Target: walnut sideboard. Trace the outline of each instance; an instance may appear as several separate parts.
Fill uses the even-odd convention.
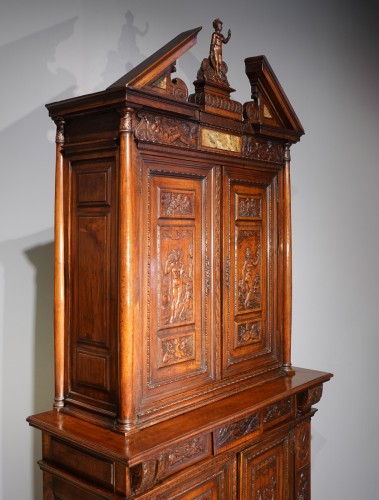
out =
[[[222,35],[222,22],[216,18],[208,56],[201,63],[191,95],[182,79],[172,77],[177,59],[195,43],[201,27],[180,34],[105,90],[47,105],[56,126],[55,247],[55,398],[52,410],[28,417],[28,423],[42,431],[44,499],[207,499],[304,500],[310,498],[310,454],[311,418],[330,374],[291,366],[291,223],[290,148],[304,133],[300,122],[265,56],[245,58],[246,74],[251,87],[251,101],[243,104],[233,100],[221,49],[232,37]]]

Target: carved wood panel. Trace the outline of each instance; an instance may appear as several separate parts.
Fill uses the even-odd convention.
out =
[[[263,371],[278,360],[277,345],[274,310],[273,306],[276,300],[274,282],[276,274],[276,234],[274,230],[276,214],[275,193],[275,183],[268,178],[264,180],[260,179],[255,183],[252,177],[245,173],[227,170],[224,179],[224,247],[226,251],[224,273],[224,324],[223,369],[225,375],[241,373],[241,371],[254,369]]]
[[[241,477],[240,500],[284,500],[288,498],[287,486],[289,481],[289,465],[290,457],[289,436],[285,434],[282,438],[257,447],[246,450],[241,453]]]
[[[145,394],[150,398],[154,394],[166,394],[175,391],[181,392],[213,376],[214,370],[210,363],[210,347],[213,337],[209,327],[212,313],[211,307],[210,278],[211,274],[210,259],[211,244],[210,221],[212,197],[209,171],[203,171],[191,176],[184,175],[179,167],[175,169],[151,169],[145,178],[146,198],[146,233],[147,237],[144,264],[145,286],[144,315],[145,325],[144,355],[146,359],[144,379]]]

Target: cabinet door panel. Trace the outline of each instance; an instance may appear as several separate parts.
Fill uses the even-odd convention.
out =
[[[144,293],[147,299],[142,301],[147,305],[144,312],[145,322],[145,331],[144,354],[146,361],[145,399],[158,395],[179,392],[193,387],[213,377],[210,354],[212,338],[209,326],[211,313],[210,295],[210,219],[211,187],[208,179],[209,171],[190,177],[181,173],[180,169],[172,172],[168,169],[164,171],[151,169],[146,180],[148,201],[147,220],[147,252],[144,259],[145,277]]]
[[[224,323],[223,346],[223,375],[238,374],[248,370],[252,372],[263,371],[278,365],[275,306],[276,300],[275,282],[276,276],[276,204],[274,203],[275,181],[255,182],[244,172],[226,171],[224,178],[224,246],[225,250],[224,285]]]
[[[244,500],[273,499],[278,500],[287,500],[289,497],[289,471],[290,465],[289,434],[246,450],[241,453],[241,460],[240,464],[241,470],[240,480],[241,480],[240,494],[239,499]]]

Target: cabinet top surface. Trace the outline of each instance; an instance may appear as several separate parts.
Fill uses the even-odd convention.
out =
[[[224,423],[233,416],[233,419],[256,410],[285,398],[299,393],[328,381],[333,375],[329,373],[299,368],[295,368],[295,375],[285,376],[272,380],[206,406],[206,412],[202,407],[185,414],[181,415],[126,436],[109,429],[102,428],[88,422],[79,420],[77,418],[54,411],[50,411],[28,417],[28,421],[31,426],[74,441],[79,444],[93,448],[99,452],[105,450],[115,458],[132,462],[138,461],[140,457],[151,451],[176,440],[191,437],[194,433],[205,432]]]

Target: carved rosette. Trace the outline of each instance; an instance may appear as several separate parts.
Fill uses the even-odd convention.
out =
[[[284,149],[283,144],[268,140],[264,140],[251,136],[244,136],[243,147],[243,154],[248,158],[280,164],[284,163]]]
[[[197,140],[198,124],[183,120],[173,118],[161,115],[156,115],[145,112],[138,113],[139,122],[135,130],[135,136],[137,140],[151,142],[159,144],[170,145],[188,148],[197,148]]]

